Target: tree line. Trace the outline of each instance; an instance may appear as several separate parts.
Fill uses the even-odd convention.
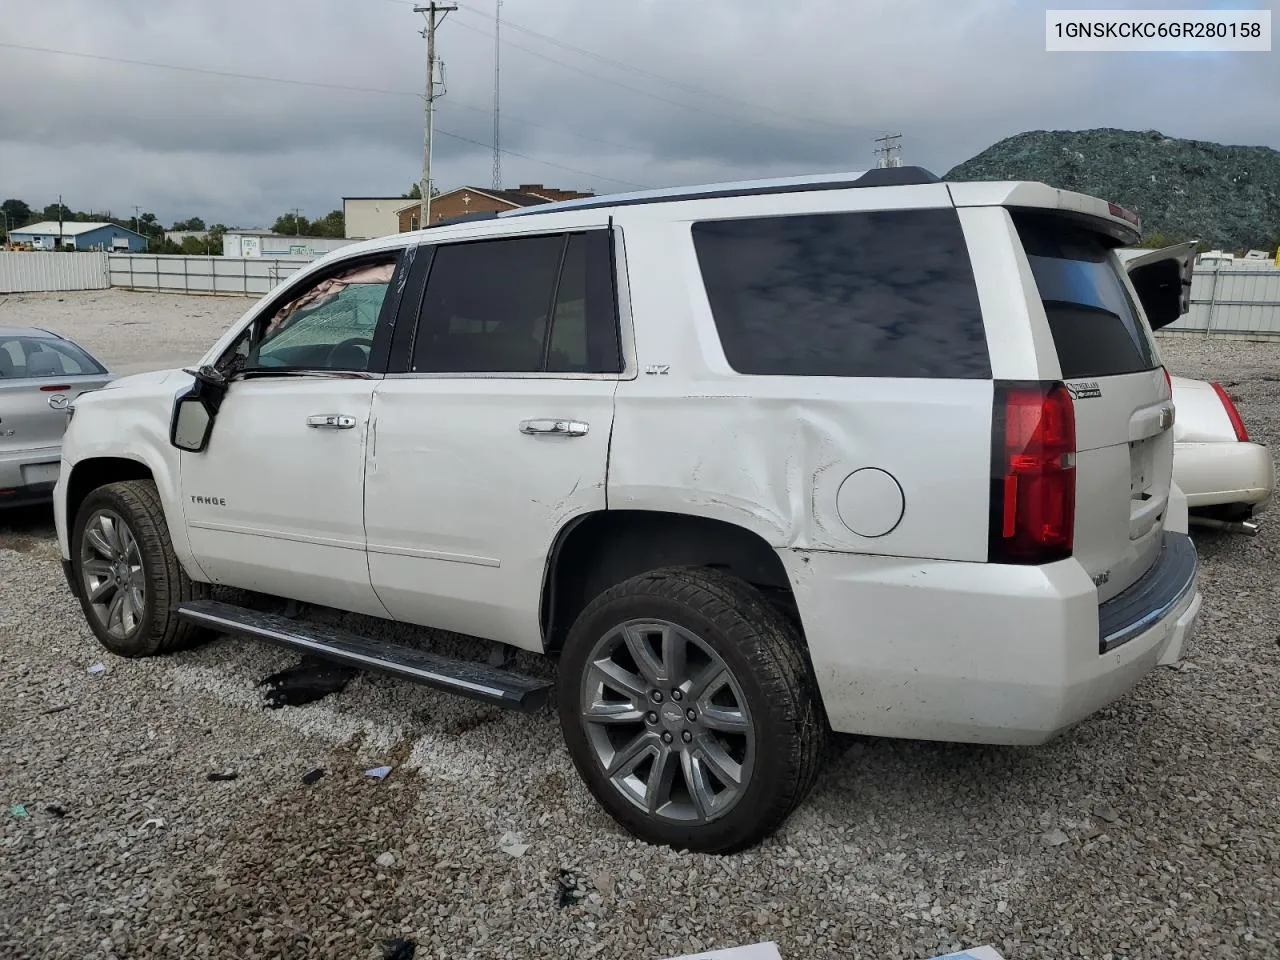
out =
[[[37,207],[15,197],[0,202],[0,242],[7,242],[9,233],[38,222],[93,222],[112,223],[137,232],[147,239],[149,252],[162,254],[221,255],[224,234],[232,229],[220,222],[209,226],[198,216],[174,221],[167,232],[188,232],[205,235],[184,237],[178,242],[165,238],[166,229],[153,212],[140,212],[134,217],[118,217],[106,212],[76,210],[57,202]],[[279,234],[312,237],[342,237],[346,234],[343,210],[337,209],[313,220],[291,211],[276,218],[271,230]]]

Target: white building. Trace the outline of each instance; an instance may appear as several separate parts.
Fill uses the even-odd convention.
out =
[[[400,232],[398,211],[412,201],[405,197],[342,197],[346,238],[362,240],[391,235]]]
[[[223,257],[289,257],[313,259],[354,242],[353,238],[309,237],[277,234],[269,230],[238,230],[226,232],[223,237]]]

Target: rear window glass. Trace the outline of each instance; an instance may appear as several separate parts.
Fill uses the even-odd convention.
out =
[[[767,375],[920,378],[988,378],[992,373],[969,255],[954,208],[808,215],[697,222],[691,231],[711,310],[728,363],[738,373]]]
[[[34,379],[103,374],[105,369],[77,346],[69,341],[38,337],[0,337],[0,379],[30,378]]]
[[[1040,297],[1044,305],[1064,379],[1121,375],[1153,369],[1158,363],[1145,325],[1109,256],[1110,244],[1100,235],[1058,219],[1028,215],[1014,215],[1014,221],[1031,266]]]

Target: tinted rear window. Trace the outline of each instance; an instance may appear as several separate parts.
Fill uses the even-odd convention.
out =
[[[1109,257],[1110,246],[1102,236],[1059,219],[1026,215],[1014,215],[1014,222],[1027,255],[1050,326],[1064,379],[1120,375],[1153,369],[1158,364],[1143,322]]]
[[[980,309],[968,253],[956,212],[949,208],[792,216],[699,222],[692,225],[693,240],[713,316],[728,364],[742,374],[855,377],[986,378],[992,375]]]
[[[0,378],[11,379],[29,378],[33,379],[104,374],[105,369],[76,345],[68,341],[41,337],[0,337]]]

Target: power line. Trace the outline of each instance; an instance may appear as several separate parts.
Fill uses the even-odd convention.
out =
[[[20,44],[0,41],[0,48],[5,48],[72,57],[235,79],[242,79],[299,86],[422,99],[421,93],[252,74],[195,67]],[[638,187],[645,186],[633,182],[573,168],[504,147],[503,153],[541,164],[609,182]],[[491,150],[491,145],[437,128],[434,133]],[[536,122],[508,116],[504,119],[543,127],[586,139],[597,139]],[[638,152],[644,152],[637,148],[606,141],[598,141]],[[469,109],[478,109],[486,114],[490,111],[460,103],[455,105]]]
[[[595,79],[646,97],[688,110],[714,117],[721,120],[727,120],[768,130],[777,133],[780,128],[752,118],[730,116],[717,111],[664,97],[657,94],[590,71],[510,41],[503,41],[506,45]],[[464,22],[460,22],[456,25],[492,39],[493,33]]]
[[[574,45],[524,26],[505,18],[502,23],[508,28],[542,40],[555,46],[588,57],[601,63],[613,66],[637,75],[668,84],[686,91],[737,103],[750,108],[774,113],[791,120],[798,120],[842,131],[846,130],[846,125],[823,119],[797,114],[792,111],[754,102],[675,79],[599,54],[591,50]],[[479,14],[474,9],[462,8],[460,12]]]

